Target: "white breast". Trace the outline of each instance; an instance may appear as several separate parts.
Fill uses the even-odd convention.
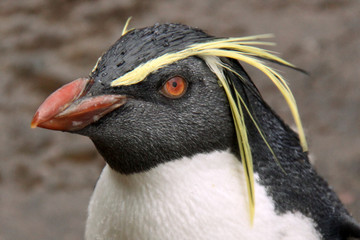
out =
[[[140,240],[144,239],[155,240],[197,239],[212,240],[225,239],[229,240],[250,239],[288,239],[292,240],[299,239],[320,239],[318,232],[314,228],[314,223],[308,218],[299,213],[289,213],[278,216],[274,211],[274,205],[272,199],[268,197],[264,187],[256,182],[255,187],[256,206],[254,223],[251,227],[247,199],[247,193],[242,166],[238,159],[227,151],[208,154],[199,154],[191,158],[184,158],[163,164],[146,172],[128,176],[119,174],[107,166],[103,170],[91,199],[89,207],[89,214],[86,227],[86,239],[105,239]]]

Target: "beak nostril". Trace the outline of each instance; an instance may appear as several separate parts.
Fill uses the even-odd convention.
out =
[[[94,83],[95,82],[93,78],[87,78],[87,83],[84,88],[84,89],[81,94],[78,98],[79,98],[85,95],[90,90]]]

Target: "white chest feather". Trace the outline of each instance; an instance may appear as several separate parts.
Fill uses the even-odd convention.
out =
[[[145,239],[154,240],[198,239],[211,240],[226,239],[230,240],[249,239],[275,239],[306,240],[320,239],[312,221],[299,213],[290,213],[279,215],[275,214],[272,199],[268,197],[264,187],[257,183],[255,185],[255,192],[256,202],[254,223],[251,227],[247,199],[247,193],[241,163],[228,151],[197,155],[191,158],[185,158],[163,164],[147,172],[127,176],[119,174],[106,166],[101,175],[89,205],[89,214],[86,227],[86,239],[102,239],[141,240]]]

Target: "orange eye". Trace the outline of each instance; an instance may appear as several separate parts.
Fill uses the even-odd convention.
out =
[[[167,97],[172,98],[179,98],[183,96],[187,89],[187,83],[185,79],[179,76],[177,76],[168,80],[163,86],[160,91],[161,91],[161,93]]]

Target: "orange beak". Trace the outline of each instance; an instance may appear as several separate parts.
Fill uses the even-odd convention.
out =
[[[93,80],[85,78],[79,78],[63,86],[50,95],[40,106],[36,112],[31,123],[31,128],[39,127],[53,130],[70,131],[79,130],[92,123],[95,122],[108,113],[122,106],[126,101],[126,97],[121,95],[103,95],[92,97],[84,96],[93,83]]]

